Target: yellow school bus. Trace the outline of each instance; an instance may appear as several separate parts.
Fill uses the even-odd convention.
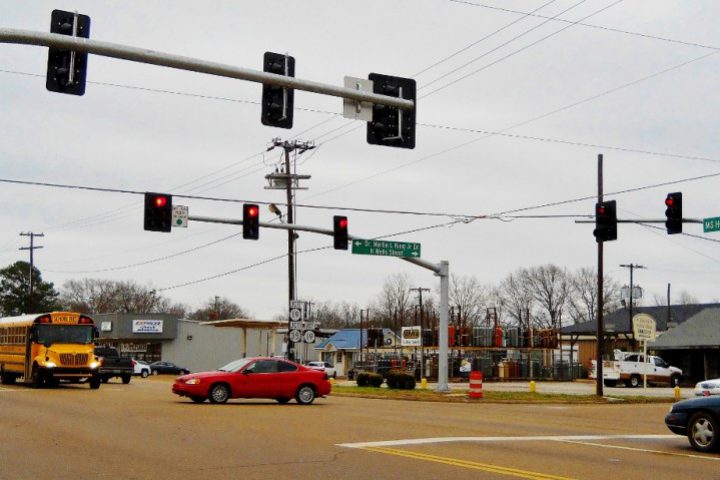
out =
[[[0,318],[0,382],[6,385],[14,384],[17,379],[21,377],[34,388],[55,384],[61,380],[66,380],[78,382],[82,379],[87,379],[91,389],[99,388],[101,381],[98,371],[100,363],[94,354],[94,340],[98,334],[93,319],[88,316],[72,312],[52,312],[43,314],[34,314]]]

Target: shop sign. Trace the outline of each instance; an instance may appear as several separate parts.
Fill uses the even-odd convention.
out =
[[[132,320],[132,333],[163,333],[163,320]]]
[[[401,336],[401,346],[422,346],[421,330],[421,326],[412,326],[410,327],[402,327]]]

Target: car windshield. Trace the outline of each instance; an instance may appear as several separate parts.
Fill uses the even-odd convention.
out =
[[[71,343],[87,344],[92,343],[94,339],[93,328],[91,325],[36,325],[37,338],[37,342],[42,344]]]
[[[222,367],[218,369],[219,371],[230,372],[237,372],[253,360],[245,358],[246,359],[241,359],[233,361]]]

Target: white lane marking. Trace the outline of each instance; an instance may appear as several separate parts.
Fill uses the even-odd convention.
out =
[[[383,447],[390,446],[414,445],[440,443],[465,442],[481,442],[534,441],[585,441],[602,440],[625,439],[665,439],[680,438],[680,436],[672,434],[664,435],[603,435],[549,436],[508,436],[486,437],[444,437],[404,439],[385,441],[348,443],[336,444],[336,446],[351,448]]]
[[[657,450],[623,446],[603,444],[582,441],[568,440],[556,440],[559,442],[583,445],[617,449],[665,455],[670,456],[675,456],[695,458],[714,461],[720,461],[720,457],[713,457],[695,454],[669,452]]]

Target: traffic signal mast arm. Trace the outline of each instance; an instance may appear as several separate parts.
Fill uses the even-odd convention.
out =
[[[0,43],[7,43],[54,47],[79,52],[85,52],[103,56],[225,77],[239,79],[333,96],[351,100],[395,107],[404,110],[414,110],[416,104],[411,100],[348,88],[328,85],[317,82],[214,62],[107,42],[59,34],[4,28],[0,28]]]
[[[331,236],[334,236],[334,231],[329,229],[293,224],[272,223],[264,222],[259,222],[259,226],[263,228],[286,230],[292,230],[303,231]],[[406,261],[430,270],[441,276],[441,265],[426,261],[420,258],[408,257],[397,257]],[[189,216],[188,220],[210,223],[216,223],[238,225],[243,225],[242,220],[227,219],[199,216]],[[356,238],[348,235],[349,242]]]

